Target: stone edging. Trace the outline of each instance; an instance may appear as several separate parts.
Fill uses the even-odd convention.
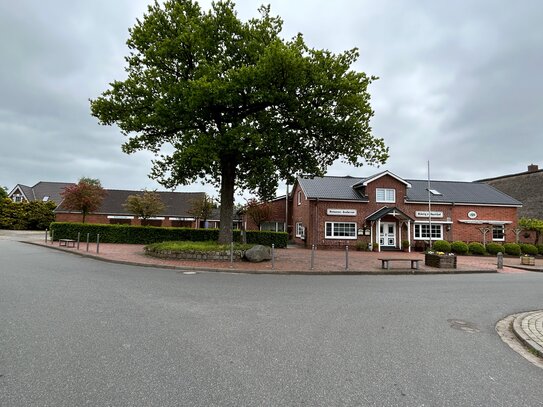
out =
[[[181,259],[184,260],[230,260],[231,256],[230,251],[200,251],[196,250],[184,251],[173,251],[169,250],[151,251],[145,249],[145,254],[149,256],[162,259],[177,260]],[[233,261],[242,261],[245,252],[241,250],[234,250],[233,255]]]
[[[541,318],[542,318],[543,311],[533,311],[520,314],[516,316],[512,324],[512,328],[515,335],[522,343],[541,357],[543,357],[543,346],[536,341],[527,331],[526,327],[528,319],[529,319],[535,316]]]

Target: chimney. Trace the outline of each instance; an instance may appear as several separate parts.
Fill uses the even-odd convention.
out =
[[[539,170],[538,165],[530,164],[532,165],[528,165],[528,172],[535,172]]]

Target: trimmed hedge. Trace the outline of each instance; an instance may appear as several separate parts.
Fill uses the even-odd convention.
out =
[[[54,222],[49,226],[55,240],[62,239],[76,239],[79,231],[81,242],[86,241],[87,232],[91,241],[96,241],[97,235],[100,234],[100,242],[105,243],[140,244],[148,244],[169,241],[218,241],[219,229],[200,229],[165,227],[95,224],[64,222]],[[287,248],[288,234],[284,232],[252,231],[246,231],[247,244],[260,244],[270,246],[274,244],[276,248]],[[241,237],[241,231],[234,230],[234,240],[239,241]]]
[[[501,244],[491,242],[493,243],[488,243],[486,246],[486,251],[490,254],[496,255],[498,252],[504,253],[504,248]]]
[[[538,253],[538,249],[535,245],[531,244],[521,243],[520,246],[520,248],[523,254],[533,255],[537,255]]]
[[[472,242],[468,244],[468,246],[469,252],[472,254],[481,255],[485,254],[485,248],[482,243],[476,242]]]
[[[461,241],[456,241],[451,244],[451,250],[453,253],[460,254],[466,254],[468,251],[468,246],[465,242]]]
[[[506,243],[502,246],[504,246],[505,253],[509,255],[515,255],[517,256],[521,254],[521,249],[519,244],[513,243]]]
[[[538,248],[538,253],[541,255],[543,255],[543,244],[539,244],[535,246]]]
[[[432,249],[436,251],[444,252],[446,253],[451,252],[451,247],[450,243],[444,240],[436,240],[432,245]]]

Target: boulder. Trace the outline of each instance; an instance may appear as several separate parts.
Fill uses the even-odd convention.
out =
[[[267,260],[271,260],[271,248],[267,246],[260,245],[256,245],[249,249],[245,253],[245,258],[250,262],[261,262]]]

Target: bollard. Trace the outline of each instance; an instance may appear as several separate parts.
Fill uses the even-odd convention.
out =
[[[233,247],[234,245],[232,241],[231,243],[230,258],[231,267],[232,267],[233,261]]]
[[[52,230],[51,233],[51,243],[53,246],[54,240],[54,230]]]
[[[345,261],[346,261],[345,268],[346,272],[349,268],[349,258],[348,260],[349,246],[347,245],[346,244]]]
[[[87,253],[89,250],[89,245],[90,233],[87,233],[87,237],[86,244],[87,242],[86,248]]]
[[[96,252],[98,255],[99,251],[99,242],[100,234],[97,234],[97,241]]]
[[[274,249],[274,245],[273,243],[271,247],[272,263],[272,270],[274,270],[275,256]]]
[[[498,270],[502,270],[503,268],[503,254],[502,252],[498,252],[497,255],[497,268]]]
[[[45,234],[45,243],[47,246],[48,238],[48,230],[46,227]]]
[[[82,233],[78,232],[77,239],[77,250],[79,250],[80,244],[80,234]]]
[[[310,269],[313,270],[314,268],[314,258],[315,246],[313,243],[311,251],[311,260]]]

